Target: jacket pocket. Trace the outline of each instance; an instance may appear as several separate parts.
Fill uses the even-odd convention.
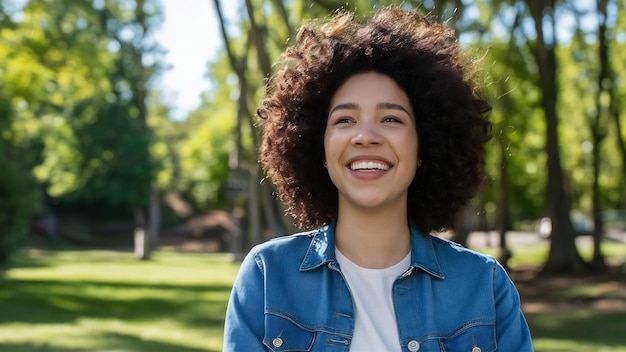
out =
[[[454,351],[481,352],[492,352],[497,350],[497,346],[495,334],[495,325],[490,323],[482,322],[472,322],[474,323],[469,323],[457,330],[453,335],[446,337],[440,339],[441,351],[449,352]]]
[[[271,351],[277,352],[304,351],[310,351],[315,340],[316,332],[307,330],[285,317],[269,314],[265,314],[265,334],[263,342],[266,347]]]

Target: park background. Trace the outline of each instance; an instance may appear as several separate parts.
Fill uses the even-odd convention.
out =
[[[396,1],[206,0],[214,11],[205,19],[217,33],[193,33],[193,42],[200,52],[212,47],[202,78],[207,82],[195,107],[184,109],[162,89],[169,66],[166,50],[156,37],[168,14],[159,0],[0,0],[0,351],[191,351],[220,350],[225,304],[242,255],[255,243],[296,231],[255,160],[259,139],[254,112],[279,52],[293,41],[299,24],[343,8],[364,16],[379,7],[395,3],[427,14],[453,28],[467,51],[482,58],[484,94],[492,104],[493,138],[488,146],[487,169],[489,176],[482,191],[460,215],[458,232],[438,234],[500,258],[519,288],[537,351],[626,351],[626,130],[622,102],[626,96],[626,24],[624,0],[452,0]],[[193,6],[194,0],[180,0],[175,6]]]

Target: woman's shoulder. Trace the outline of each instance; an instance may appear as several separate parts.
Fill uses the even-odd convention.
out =
[[[480,282],[480,280],[487,280],[484,282],[490,282],[494,280],[501,281],[508,276],[505,269],[497,260],[494,256],[476,251],[444,238],[433,237],[432,243],[435,251],[437,260],[446,279],[459,282]]]
[[[318,231],[307,231],[285,236],[278,237],[268,240],[253,247],[243,260],[243,267],[251,267],[252,264],[265,272],[271,272],[275,274],[282,275],[292,274],[300,268],[306,255],[314,240]]]
[[[300,232],[285,236],[277,237],[268,240],[253,247],[251,253],[257,256],[272,256],[277,254],[283,256],[287,256],[291,253],[301,253],[306,252],[316,234],[320,230],[311,230],[313,231]]]
[[[436,236],[432,236],[432,242],[435,249],[439,256],[445,256],[447,261],[451,258],[456,258],[456,261],[467,261],[473,264],[481,263],[490,266],[496,264],[497,260],[491,255],[479,252],[468,248],[460,244],[442,237]]]

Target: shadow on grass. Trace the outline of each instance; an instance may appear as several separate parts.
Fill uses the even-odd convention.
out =
[[[174,321],[184,329],[195,330],[220,329],[223,325],[227,299],[230,292],[230,286],[226,284],[184,285],[104,282],[95,280],[75,282],[0,278],[0,331],[3,324],[27,324],[35,327],[39,325],[75,325],[78,329],[84,320],[106,321],[117,320],[132,324],[136,322],[143,324],[152,321],[158,322],[164,319]],[[92,329],[87,340],[97,341],[98,350],[135,351],[169,351],[191,352],[206,351],[176,343],[158,341],[120,332],[99,332]],[[93,348],[61,348],[51,345],[46,345],[45,340],[17,342],[0,342],[0,351],[20,352],[25,351],[93,351]]]
[[[221,324],[223,320],[216,319],[226,308],[226,299],[230,291],[230,286],[217,284],[205,285],[187,285],[183,286],[171,285],[119,283],[92,281],[77,282],[6,279],[0,279],[0,323],[26,323],[30,324],[47,323],[67,323],[82,318],[107,318],[123,320],[147,320],[168,317],[193,326]],[[211,292],[214,299],[203,297],[202,294]],[[120,296],[120,292],[132,292],[127,296]],[[143,294],[132,294],[133,290]],[[140,298],[145,295],[149,298]]]
[[[0,280],[2,279],[3,273],[11,269],[18,268],[39,268],[52,266],[51,265],[50,261],[47,257],[48,255],[53,256],[49,251],[36,250],[37,256],[29,256],[21,252],[14,254],[9,257],[9,261],[5,263],[0,269]]]
[[[3,271],[7,271],[11,269],[22,268],[42,268],[57,265],[58,253],[64,251],[85,252],[97,250],[108,250],[110,249],[93,246],[77,246],[69,245],[61,242],[57,245],[48,245],[40,247],[26,247],[17,250],[9,256],[9,260],[0,267],[0,280],[3,276]],[[123,253],[126,251],[115,251],[118,253]],[[93,259],[97,260],[95,256]]]
[[[522,308],[530,327],[533,339],[540,347],[536,347],[536,351],[599,351],[603,350],[622,351],[626,350],[626,274],[619,267],[604,275],[584,276],[560,276],[548,277],[536,276],[537,270],[530,270],[513,272],[512,276],[521,295]]]
[[[527,319],[532,333],[533,339],[543,339],[575,341],[587,345],[594,345],[600,347],[626,347],[626,312],[598,312],[588,309],[557,312],[526,314]]]

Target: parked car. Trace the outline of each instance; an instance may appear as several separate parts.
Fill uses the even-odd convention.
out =
[[[603,225],[603,235],[608,237],[626,239],[626,209],[615,209],[613,210],[607,210],[600,213],[600,218]],[[593,236],[594,226],[593,218],[579,211],[571,212],[570,218],[574,229],[575,236]],[[549,238],[552,231],[552,223],[550,218],[544,217],[537,221],[535,227],[537,234],[543,238]]]
[[[570,218],[574,231],[575,236],[593,236],[594,226],[593,219],[580,212],[574,212],[570,214]],[[547,217],[539,219],[537,226],[537,232],[540,237],[545,238],[549,238],[552,232],[552,223],[551,218]]]

